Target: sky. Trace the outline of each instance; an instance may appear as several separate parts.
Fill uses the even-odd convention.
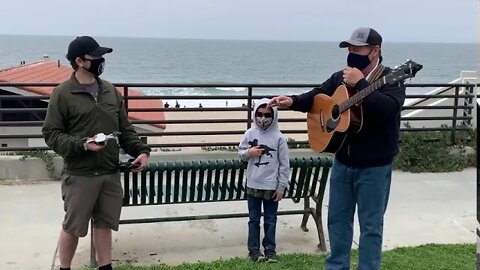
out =
[[[50,35],[73,36],[83,35],[100,36],[206,39],[275,40],[335,41],[347,39],[355,28],[365,26],[374,28],[383,35],[384,42],[425,42],[468,43],[477,42],[478,8],[480,1],[476,0],[404,0],[400,1],[376,0],[181,0],[82,0],[78,1],[60,0],[2,0],[2,13],[0,20],[0,34],[29,35]]]

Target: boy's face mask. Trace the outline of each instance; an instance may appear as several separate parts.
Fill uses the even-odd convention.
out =
[[[256,122],[259,127],[264,130],[268,129],[271,125],[273,121],[273,116],[271,112],[264,113],[260,112],[256,112],[255,119]]]

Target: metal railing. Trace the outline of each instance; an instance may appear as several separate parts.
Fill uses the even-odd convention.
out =
[[[224,118],[206,119],[188,119],[166,120],[161,119],[141,120],[133,120],[132,124],[145,124],[149,125],[158,124],[174,125],[181,124],[193,125],[198,124],[221,124],[232,123],[245,124],[244,129],[240,130],[220,130],[208,131],[204,130],[184,131],[139,132],[140,136],[152,137],[161,136],[191,136],[193,142],[175,143],[166,143],[148,144],[153,148],[234,146],[238,145],[238,141],[208,142],[195,142],[198,136],[212,136],[235,135],[243,134],[245,130],[251,126],[252,120],[252,105],[255,100],[265,97],[273,97],[262,95],[254,95],[254,90],[270,88],[312,88],[318,86],[314,84],[171,84],[149,83],[116,83],[115,86],[123,90],[127,112],[166,112],[170,113],[207,111],[212,112],[227,112],[240,111],[245,113],[245,117],[231,119],[226,113]],[[403,107],[404,112],[410,111],[412,115],[418,114],[418,110],[433,112],[433,115],[413,116],[402,116],[401,132],[430,131],[450,131],[452,142],[455,142],[457,131],[469,131],[473,129],[473,114],[476,84],[406,84],[408,93],[409,88],[419,88],[436,87],[437,89],[429,94],[410,94],[406,96],[407,100],[412,100]],[[145,100],[143,99],[156,100],[246,100],[246,107],[217,107],[189,108],[130,108],[128,100]],[[144,96],[130,96],[128,91],[132,88],[186,88],[184,87],[194,88],[225,87],[246,88],[246,95],[217,95],[213,96],[201,95],[166,95]],[[0,95],[0,115],[11,113],[46,113],[46,102],[44,108],[33,108],[23,101],[32,100],[48,100],[49,96]],[[43,119],[28,121],[3,121],[0,117],[0,127],[42,127]],[[55,87],[58,83],[0,83],[0,89],[7,87],[21,88],[29,86],[46,87],[44,86]],[[43,138],[42,134],[39,132],[35,134],[0,134],[0,139],[27,139]],[[45,150],[49,148],[40,146],[12,147],[0,147],[0,151],[33,150]],[[306,121],[306,114],[304,117],[292,118],[280,118],[279,122],[301,123]],[[307,130],[303,128],[282,130],[285,136],[292,134],[306,134]],[[7,105],[9,100],[22,101],[23,107],[1,107],[2,103]],[[442,99],[441,105],[424,104],[434,99]],[[427,121],[430,126],[417,126],[413,123]],[[295,141],[290,144],[308,144],[308,141]],[[439,124],[431,125],[434,121]]]

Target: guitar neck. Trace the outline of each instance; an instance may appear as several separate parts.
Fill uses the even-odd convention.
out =
[[[363,99],[376,90],[386,84],[385,77],[383,77],[383,78],[375,81],[363,90],[359,91],[351,97],[346,100],[346,101],[339,105],[340,107],[340,114],[356,104],[360,103]]]

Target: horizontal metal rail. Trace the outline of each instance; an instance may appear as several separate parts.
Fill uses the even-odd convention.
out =
[[[273,96],[254,95],[253,88],[311,88],[318,87],[318,84],[246,84],[242,83],[226,84],[208,83],[204,84],[166,83],[115,83],[116,87],[123,90],[126,108],[128,112],[162,112],[175,113],[179,112],[190,113],[202,111],[213,112],[245,112],[245,118],[200,119],[196,117],[194,119],[170,120],[153,119],[147,120],[132,120],[132,124],[140,124],[155,125],[159,124],[176,125],[213,124],[231,123],[246,124],[242,130],[220,130],[216,131],[200,130],[179,131],[171,132],[167,130],[163,132],[139,132],[139,136],[208,136],[241,135],[246,128],[250,127],[253,120],[252,109],[253,101],[260,98]],[[429,131],[452,131],[452,142],[456,132],[473,130],[470,124],[474,120],[472,113],[474,108],[473,101],[479,96],[474,93],[475,87],[480,85],[466,83],[462,84],[447,84],[431,83],[429,84],[405,84],[407,88],[443,87],[434,94],[412,94],[406,95],[406,99],[416,99],[401,108],[407,112],[420,110],[435,111],[452,110],[453,114],[447,115],[401,117],[402,125],[399,131],[406,132]],[[40,107],[42,103],[29,104],[34,100],[47,101],[49,96],[0,95],[0,101],[4,104],[15,104],[10,101],[18,101],[21,107],[15,107],[11,105],[0,107],[0,127],[39,127],[43,126],[43,121],[34,119],[41,119],[40,115],[46,112],[46,107]],[[244,88],[246,92],[217,96],[197,95],[185,96],[169,95],[133,96],[129,95],[129,88],[174,88],[176,87],[235,87]],[[161,108],[144,108],[132,107],[128,100],[167,100],[165,99],[190,100],[245,100],[246,107]],[[174,147],[238,146],[238,142],[225,142],[203,143],[190,142],[188,143],[150,144],[150,146],[163,148]],[[451,128],[440,125],[436,127],[409,127],[405,122],[412,123],[416,121],[447,121],[451,123]],[[17,87],[54,87],[59,83],[10,83],[0,82],[0,86]],[[34,139],[43,138],[42,134],[0,134],[0,139]],[[26,121],[1,121],[13,115],[24,115],[33,113],[36,117]],[[46,150],[48,147],[0,147],[0,151],[25,150]],[[421,104],[430,100],[435,101],[446,99],[453,100],[453,105],[427,105]],[[306,117],[300,118],[279,118],[280,123],[306,123]],[[307,134],[306,129],[290,129],[281,131],[286,134]],[[289,142],[293,145],[309,144],[307,141]],[[279,109],[283,111],[289,109]]]

